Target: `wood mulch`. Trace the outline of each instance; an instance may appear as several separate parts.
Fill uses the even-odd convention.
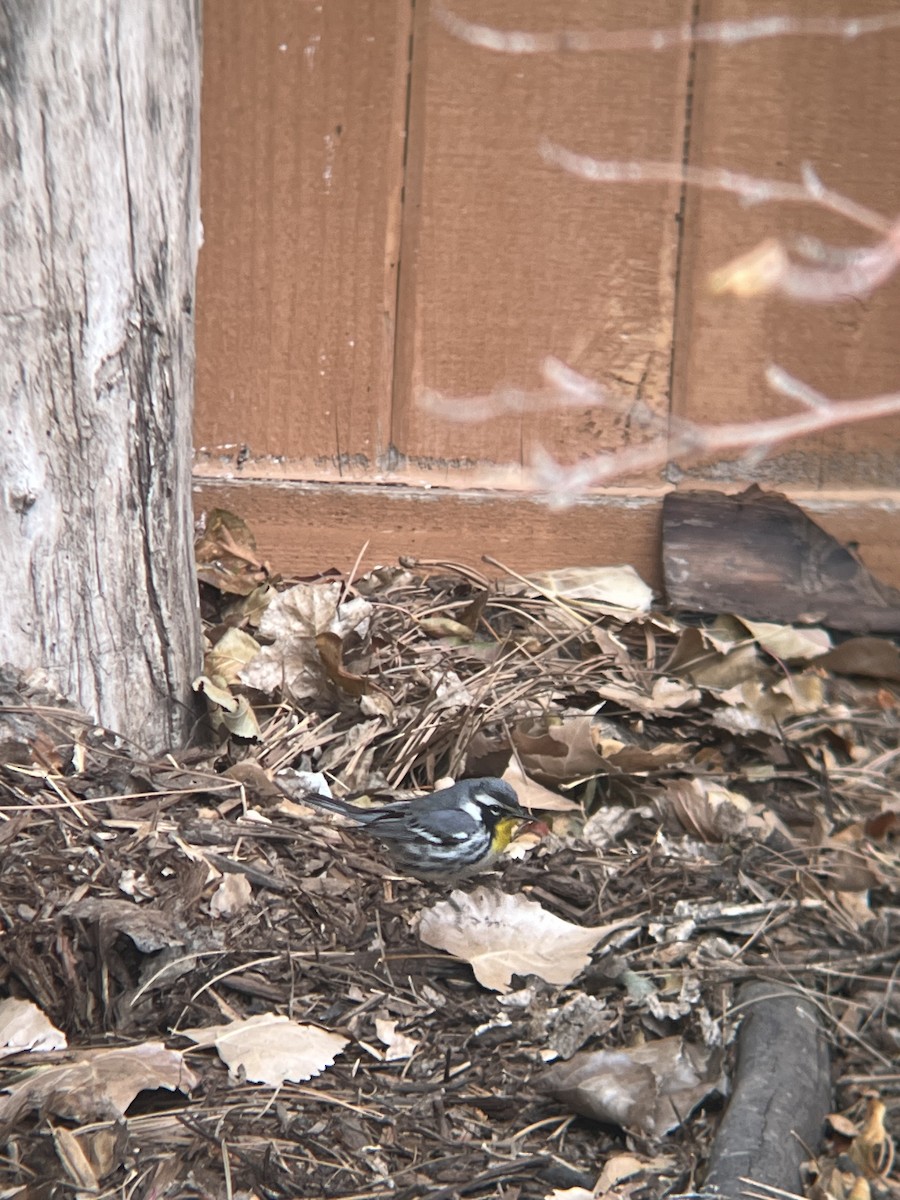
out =
[[[898,684],[842,678],[823,672],[828,715],[788,714],[768,733],[712,721],[725,702],[710,687],[686,710],[600,701],[598,681],[616,678],[647,697],[682,634],[676,622],[581,609],[575,622],[548,596],[500,594],[466,573],[409,571],[367,591],[375,612],[371,632],[345,652],[345,671],[376,681],[391,703],[369,711],[333,677],[316,703],[247,692],[263,731],[259,743],[198,732],[198,748],[151,761],[109,731],[99,730],[39,682],[5,668],[0,681],[0,991],[33,1001],[66,1036],[69,1046],[41,1061],[60,1062],[79,1048],[160,1041],[182,1050],[201,1082],[192,1092],[142,1091],[122,1119],[20,1112],[4,1131],[0,1196],[50,1197],[79,1191],[60,1148],[59,1126],[106,1147],[98,1195],[134,1198],[242,1196],[537,1200],[563,1188],[592,1188],[605,1163],[628,1151],[639,1167],[613,1194],[648,1198],[697,1190],[723,1103],[714,1095],[662,1139],[590,1121],[566,1110],[541,1083],[569,1003],[586,994],[604,1005],[584,1044],[614,1049],[673,1035],[730,1049],[734,989],[749,977],[792,983],[806,992],[822,1014],[832,1046],[836,1108],[858,1123],[873,1093],[886,1104],[888,1125],[898,1116],[897,883]],[[503,997],[476,984],[470,967],[418,939],[414,918],[446,892],[396,876],[377,847],[319,814],[287,810],[265,779],[288,763],[377,791],[430,787],[443,773],[500,773],[523,721],[597,712],[646,753],[667,744],[682,751],[657,769],[597,771],[590,780],[541,780],[579,803],[577,812],[544,814],[554,832],[522,860],[511,860],[493,882],[581,926],[633,918],[636,934],[600,947],[576,982],[559,988],[532,977]],[[212,1051],[193,1049],[179,1031],[275,1011],[345,1034],[350,1043],[321,1075],[273,1090],[233,1077]],[[686,828],[667,786],[702,774],[734,789],[769,823]],[[253,898],[231,916],[210,905],[224,875],[244,874]],[[470,692],[459,706],[435,704],[435,679],[452,672]],[[387,1020],[418,1043],[410,1056],[394,1059],[378,1034]],[[226,597],[206,589],[206,617],[214,637],[230,624]],[[2,1088],[36,1064],[33,1052],[2,1059]],[[473,640],[422,621],[438,616],[471,622]],[[872,1179],[872,1194],[897,1195],[896,1181]],[[657,1003],[628,984],[636,978],[649,985]]]

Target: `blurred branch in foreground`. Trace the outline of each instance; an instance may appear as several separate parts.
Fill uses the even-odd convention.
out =
[[[889,278],[900,262],[900,220],[892,221],[824,186],[809,163],[802,166],[802,184],[765,179],[721,169],[686,166],[670,162],[605,160],[573,153],[547,141],[540,146],[544,160],[588,181],[607,183],[673,183],[733,193],[745,204],[788,202],[812,204],[842,216],[881,236],[881,241],[870,247],[835,248],[809,237],[798,238],[789,248],[771,237],[710,276],[712,290],[746,296],[779,293],[793,299],[825,303],[865,296]],[[791,261],[790,251],[808,261],[802,265]]]
[[[587,32],[568,30],[534,33],[501,30],[466,20],[440,5],[436,5],[433,10],[436,20],[458,39],[481,48],[509,54],[533,54],[558,52],[637,51],[662,51],[675,46],[708,42],[732,46],[758,40],[789,36],[815,36],[836,37],[849,40],[900,27],[900,12],[876,14],[864,18],[813,17],[807,18],[784,15],[769,15],[743,20],[692,23],[686,22],[667,28],[637,29],[614,31],[599,30]]]
[[[535,490],[547,493],[551,502],[564,507],[592,487],[608,485],[620,478],[661,467],[674,460],[682,463],[744,450],[748,466],[760,460],[780,443],[835,427],[900,413],[900,393],[841,401],[829,399],[774,364],[766,370],[766,381],[774,391],[801,404],[805,411],[771,420],[703,425],[670,417],[661,432],[646,441],[573,464],[560,464],[544,452],[536,453],[532,462],[530,481]],[[551,356],[541,366],[549,390],[529,394],[504,390],[468,401],[431,391],[424,393],[420,403],[437,416],[458,421],[477,420],[511,411],[510,397],[534,401],[517,409],[521,411],[551,397],[554,405],[605,407],[614,403],[600,386]]]
[[[781,202],[810,204],[847,219],[879,238],[872,246],[834,247],[806,234],[784,241],[771,236],[709,275],[710,290],[742,298],[777,294],[801,302],[820,304],[865,298],[889,279],[900,264],[900,218],[891,220],[824,185],[810,164],[802,165],[800,182],[766,179],[721,168],[708,168],[670,161],[609,160],[576,153],[545,140],[539,148],[544,161],[585,180],[609,184],[672,184],[731,193],[744,205]],[[754,465],[780,443],[831,428],[900,413],[900,392],[841,401],[825,396],[774,364],[765,371],[768,387],[799,404],[804,411],[774,419],[711,425],[649,416],[645,421],[650,430],[648,440],[572,464],[561,464],[541,450],[533,456],[529,484],[560,506],[570,503],[587,489],[676,462],[681,464],[742,451],[746,465]],[[676,25],[669,28],[614,31],[529,33],[496,29],[464,20],[443,7],[435,8],[436,19],[455,36],[477,47],[509,54],[532,54],[565,51],[660,51],[677,45],[712,42],[733,46],[759,39],[789,36],[824,36],[849,40],[900,28],[900,12],[886,13],[860,18],[766,16],[748,20]],[[427,410],[447,420],[474,421],[550,407],[599,407],[620,412],[628,403],[554,357],[546,357],[541,368],[547,387],[530,393],[504,387],[484,396],[461,398],[426,390],[418,401]]]

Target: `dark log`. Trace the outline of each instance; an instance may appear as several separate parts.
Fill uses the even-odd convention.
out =
[[[751,618],[791,623],[799,621],[821,622],[836,629],[857,632],[900,632],[900,592],[878,581],[848,549],[820,527],[796,505],[778,493],[765,493],[755,486],[738,496],[706,491],[671,493],[665,498],[663,513],[663,550],[665,585],[669,603],[675,609],[717,613],[728,612]]]
[[[742,1200],[750,1187],[743,1179],[802,1195],[801,1166],[819,1147],[826,1117],[831,1108],[831,1087],[828,1048],[816,1007],[795,990],[772,982],[750,981],[738,991],[738,1003],[745,1013],[738,1037],[737,1062],[732,1095],[712,1147],[704,1194]]]

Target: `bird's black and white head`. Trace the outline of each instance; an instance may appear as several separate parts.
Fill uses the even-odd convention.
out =
[[[488,777],[484,778],[465,780],[456,785],[460,792],[460,807],[467,809],[475,816],[480,815],[489,829],[493,830],[501,821],[526,821],[530,819],[530,814],[522,808],[515,790],[506,782],[498,778]]]

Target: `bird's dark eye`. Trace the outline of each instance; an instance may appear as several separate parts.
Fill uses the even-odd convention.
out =
[[[488,817],[496,821],[500,819],[506,814],[507,810],[505,805],[495,800],[490,800],[482,801],[482,809],[486,818]]]

